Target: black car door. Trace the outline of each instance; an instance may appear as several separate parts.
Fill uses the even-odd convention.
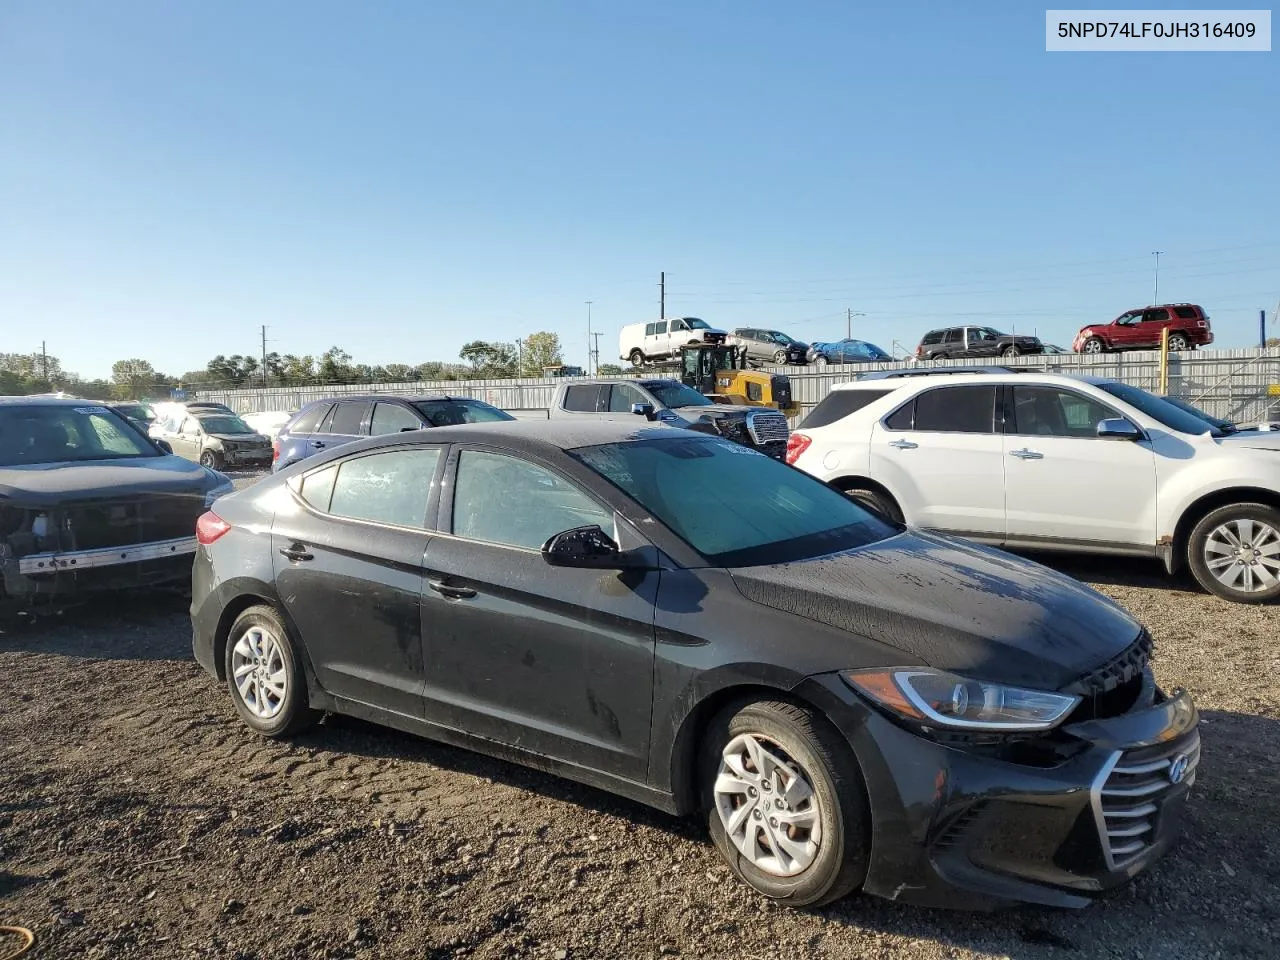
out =
[[[440,507],[440,531],[428,545],[426,557],[427,592],[422,606],[427,719],[536,753],[640,780],[646,775],[651,713],[655,601],[660,574],[552,567],[544,561],[539,548],[555,532],[593,523],[614,534],[614,512],[551,467],[496,450],[453,448]]]
[[[312,661],[320,684],[331,694],[421,717],[423,676],[420,608],[423,580],[422,558],[432,536],[425,525],[443,458],[439,445],[416,445],[349,456],[305,474],[289,484],[295,494],[279,505],[271,532],[277,592]]]

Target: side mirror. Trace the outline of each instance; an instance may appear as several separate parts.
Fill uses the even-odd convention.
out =
[[[1138,441],[1144,438],[1143,432],[1135,425],[1126,419],[1120,418],[1109,418],[1098,423],[1096,431],[1098,437],[1106,440]]]
[[[560,532],[549,538],[544,544],[541,550],[543,558],[549,565],[563,567],[609,570],[623,569],[629,565],[615,542],[597,525],[588,525]]]
[[[651,421],[656,420],[656,413],[653,403],[633,403],[631,410],[632,414],[642,416]]]
[[[168,455],[173,455],[173,450],[169,442],[163,439],[154,439],[153,441],[156,447],[164,453]]]

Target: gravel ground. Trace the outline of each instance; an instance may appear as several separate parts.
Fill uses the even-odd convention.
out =
[[[1078,913],[1025,909],[979,915],[917,909],[859,896],[810,914],[774,907],[731,880],[700,827],[562,780],[354,721],[333,718],[291,743],[255,739],[237,720],[228,697],[192,662],[183,600],[115,601],[117,613],[87,610],[0,631],[0,924],[27,925],[39,938],[34,957],[400,958],[646,958],[650,957],[823,958],[1277,957],[1280,918],[1280,609],[1234,607],[1162,580],[1144,565],[1074,561],[1061,567],[1123,602],[1150,626],[1156,639],[1156,673],[1164,686],[1191,688],[1204,714],[1204,757],[1180,848],[1118,895]]]

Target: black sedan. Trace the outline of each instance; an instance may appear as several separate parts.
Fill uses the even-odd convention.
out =
[[[738,877],[766,896],[798,906],[826,903],[857,889],[895,899],[972,908],[1019,901],[1074,907],[1138,874],[1169,848],[1200,756],[1196,709],[1187,693],[1161,691],[1151,678],[1149,635],[1121,608],[1066,576],[995,550],[892,525],[802,472],[721,438],[656,425],[517,421],[461,426],[363,440],[311,459],[220,501],[198,524],[192,607],[195,658],[224,684],[246,725],[268,737],[295,734],[329,709],[536,766],[678,813],[705,816],[716,847]]]
[[[130,587],[188,586],[197,519],[216,498],[231,491],[233,482],[221,474],[172,455],[166,444],[153,440],[117,410],[93,401],[28,397],[0,397],[0,611],[36,610]]]

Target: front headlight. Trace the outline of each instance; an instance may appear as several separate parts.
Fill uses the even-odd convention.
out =
[[[205,509],[209,509],[218,498],[234,492],[234,485],[231,479],[221,474],[215,474],[219,480],[216,486],[206,492],[204,502]]]
[[[856,690],[902,719],[933,727],[961,730],[1020,731],[1046,730],[1056,726],[1081,701],[1079,696],[1027,689],[971,679],[925,668],[900,668],[843,672],[840,676]]]

